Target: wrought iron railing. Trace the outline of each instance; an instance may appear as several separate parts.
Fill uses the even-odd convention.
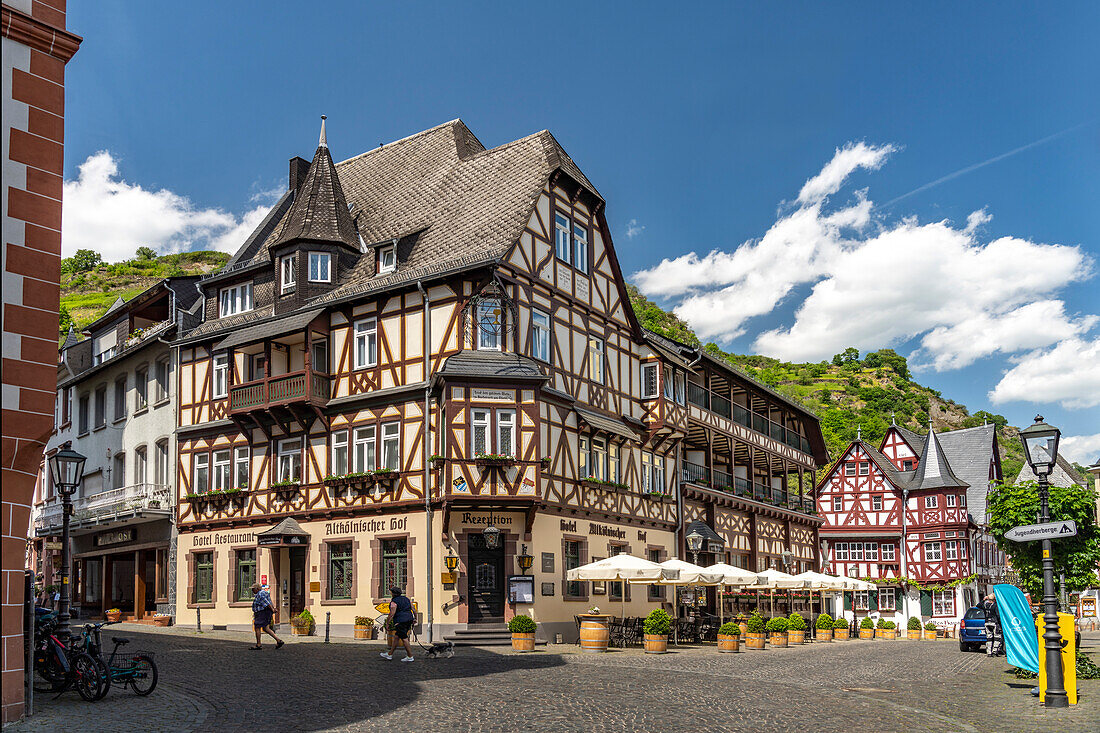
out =
[[[173,506],[171,488],[166,484],[142,483],[108,490],[74,500],[72,519],[73,523],[102,521],[118,515],[151,510],[168,512]],[[58,499],[54,499],[42,507],[36,519],[36,527],[41,529],[62,525],[62,505]]]

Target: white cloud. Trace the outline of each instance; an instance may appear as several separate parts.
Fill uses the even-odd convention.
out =
[[[628,239],[632,239],[642,233],[646,229],[645,225],[640,225],[636,219],[631,219],[628,223],[626,230],[626,235]]]
[[[1089,435],[1062,436],[1059,446],[1059,453],[1071,461],[1086,466],[1090,466],[1100,460],[1100,433]]]
[[[837,150],[832,160],[803,186],[795,207],[781,215],[760,240],[748,240],[731,251],[714,250],[701,256],[694,251],[635,274],[638,287],[649,296],[676,300],[674,311],[704,338],[727,343],[748,331],[751,318],[773,312],[799,285],[811,290],[795,312],[793,323],[758,334],[753,345],[758,352],[794,361],[825,359],[849,346],[874,350],[920,337],[919,359],[939,370],[959,368],[996,353],[1010,354],[1047,347],[1065,339],[1082,336],[1097,324],[1097,316],[1066,313],[1064,302],[1052,296],[1068,284],[1091,277],[1092,261],[1079,247],[1037,243],[1010,236],[982,243],[975,232],[991,219],[986,210],[972,212],[963,228],[946,221],[922,223],[913,218],[888,223],[879,218],[865,190],[855,192],[855,200],[838,208],[826,207],[828,198],[841,190],[848,175],[860,168],[877,169],[896,148],[858,143]]]
[[[995,405],[1015,401],[1036,402],[1058,402],[1067,409],[1080,409],[1100,405],[1100,337],[1090,341],[1075,337],[1066,339],[1047,351],[1037,350],[1018,358],[1014,366],[1006,372],[988,396]]]
[[[262,206],[247,213],[240,222],[233,214],[214,208],[198,208],[186,197],[165,189],[151,191],[125,181],[119,174],[118,162],[109,151],[100,151],[88,157],[80,166],[77,179],[64,183],[63,224],[63,256],[70,256],[78,249],[91,249],[100,253],[105,261],[112,262],[131,258],[139,247],[148,246],[161,253],[166,253],[213,247],[227,251],[236,249],[252,229],[242,230],[248,222],[258,222],[257,213],[268,209]]]

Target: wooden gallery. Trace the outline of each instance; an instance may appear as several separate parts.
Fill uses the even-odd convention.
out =
[[[534,616],[545,638],[575,638],[574,615],[596,605],[638,616],[672,597],[648,586],[565,582],[567,569],[622,551],[656,560],[685,555],[683,530],[692,521],[709,531],[704,561],[726,560],[749,567],[817,568],[818,519],[813,513],[813,473],[827,458],[815,417],[705,352],[642,330],[631,309],[599,193],[547,131],[489,150],[458,120],[334,164],[323,132],[313,160],[291,159],[289,189],[222,271],[203,280],[205,319],[178,342],[178,623],[248,627],[252,582],[268,583],[282,621],[305,610],[347,636],[356,616],[375,616],[391,585],[402,586],[417,603],[419,631],[424,639],[489,631],[518,612]]]

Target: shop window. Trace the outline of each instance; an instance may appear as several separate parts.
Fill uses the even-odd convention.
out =
[[[932,591],[933,607],[933,616],[948,617],[955,617],[954,590],[945,590],[943,591]]]
[[[389,470],[396,471],[400,469],[400,423],[396,422],[382,424],[382,467]]]
[[[346,600],[352,598],[353,573],[352,542],[343,542],[341,543],[330,543],[329,548],[328,577],[328,599],[333,600]]]
[[[213,398],[218,399],[225,398],[228,393],[228,355],[222,354],[214,356],[213,365]]]
[[[641,365],[641,376],[642,398],[645,399],[655,398],[657,396],[658,382],[658,367],[656,363],[646,363]]]
[[[248,446],[235,447],[235,457],[234,461],[235,467],[235,486],[242,489],[247,489],[250,484],[250,469],[249,464],[250,454],[250,450]]]
[[[379,592],[379,596],[388,596],[390,587],[397,587],[405,589],[407,581],[407,567],[408,563],[407,546],[407,540],[403,538],[382,540],[382,584]]]
[[[212,552],[199,552],[194,555],[195,576],[194,589],[194,603],[209,603],[213,601],[213,587],[214,561]]]
[[[330,435],[331,453],[329,473],[335,476],[340,476],[348,473],[348,430],[336,431]]]
[[[256,550],[250,549],[236,551],[235,585],[236,589],[236,602],[243,602],[251,601],[254,596],[251,587],[256,581]]]
[[[127,403],[126,399],[127,389],[127,380],[126,375],[122,375],[115,381],[114,404],[114,420],[117,421],[124,419],[127,414]]]
[[[296,439],[279,441],[278,468],[277,481],[301,480],[301,439]]]
[[[377,320],[372,317],[355,322],[354,327],[354,369],[360,369],[377,366]]]
[[[208,492],[210,488],[209,465],[209,453],[199,453],[194,456],[193,492],[197,494],[202,494]]]
[[[137,369],[135,373],[135,410],[138,411],[145,409],[148,405],[148,368],[144,366]]]
[[[366,472],[373,471],[377,468],[376,455],[376,427],[372,425],[354,429],[354,471],[359,472]]]
[[[550,347],[550,318],[548,314],[537,310],[532,310],[531,316],[532,320],[531,351],[531,357],[547,363],[551,362]]]
[[[563,543],[564,554],[563,559],[563,569],[567,571],[580,566],[582,549],[580,541],[566,540]],[[565,586],[564,595],[568,597],[579,597],[583,596],[583,581],[566,581]]]

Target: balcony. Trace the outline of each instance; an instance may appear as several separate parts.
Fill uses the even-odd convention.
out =
[[[315,372],[309,369],[301,370],[254,380],[229,387],[229,405],[231,414],[237,414],[296,404],[320,407],[326,405],[330,398],[330,378],[328,374]]]
[[[168,485],[143,483],[109,490],[74,500],[70,527],[74,530],[97,527],[133,518],[149,518],[154,519],[170,516],[173,506],[171,490]],[[35,522],[36,534],[43,535],[60,533],[62,524],[62,503],[56,498],[41,507]]]
[[[790,509],[802,513],[812,513],[814,509],[814,501],[808,497],[800,497],[796,494],[772,487],[762,481],[751,482],[747,479],[734,476],[727,472],[717,469],[709,469],[705,466],[687,461],[681,461],[681,483],[693,484],[732,494],[739,497]]]
[[[812,455],[813,452],[808,439],[794,431],[759,414],[731,402],[726,398],[711,392],[701,385],[689,381],[688,386],[688,402],[693,405],[712,412],[804,453]]]

